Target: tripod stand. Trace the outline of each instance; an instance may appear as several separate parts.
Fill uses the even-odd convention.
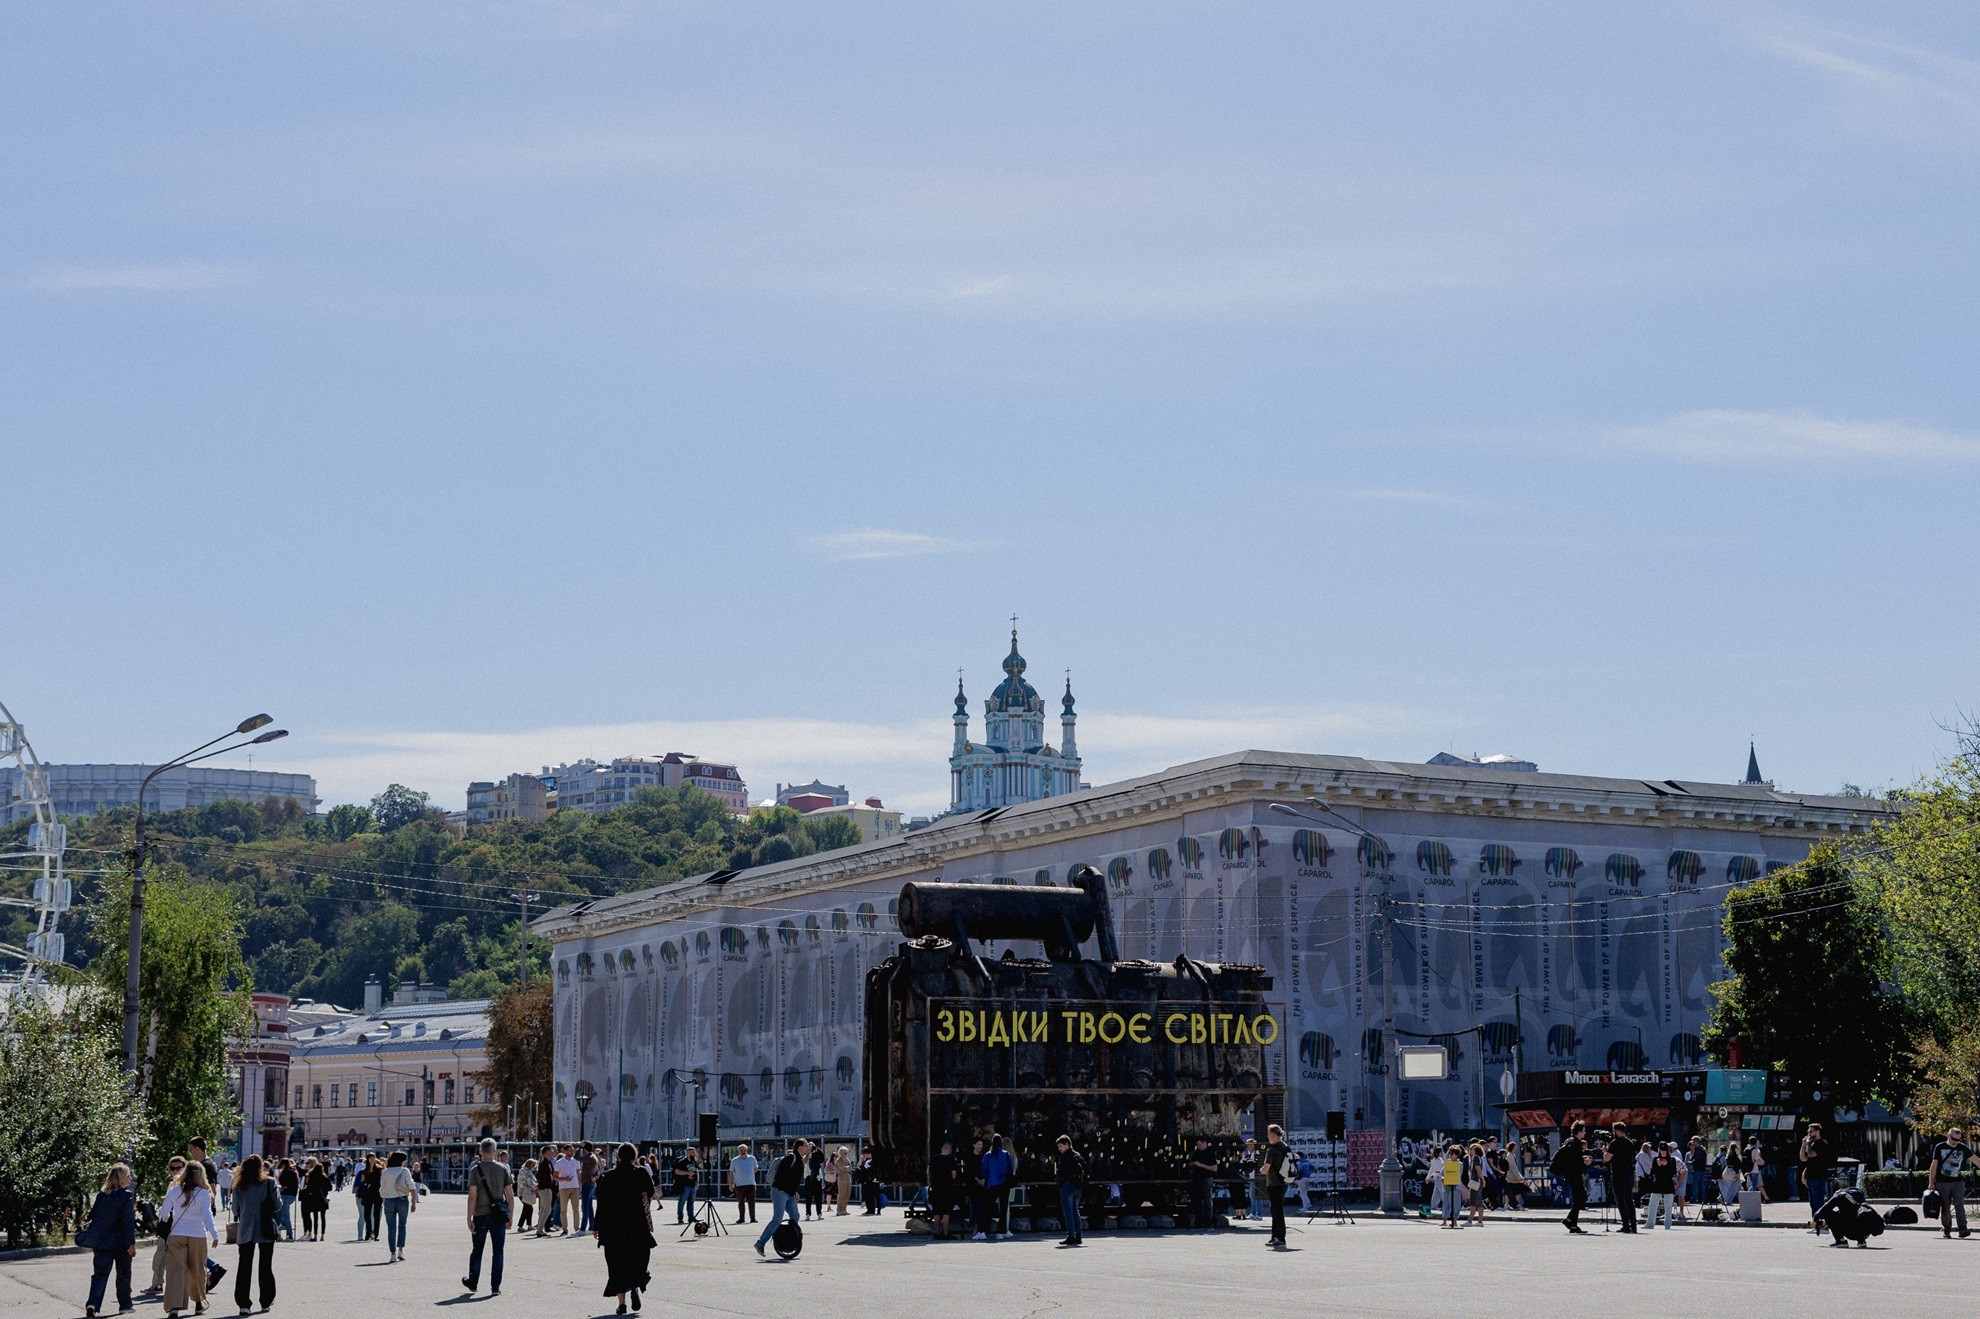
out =
[[[719,1210],[718,1200],[713,1196],[697,1196],[695,1208],[682,1228],[678,1239],[686,1239],[691,1233],[698,1237],[711,1234],[717,1236],[728,1235],[726,1226]]]
[[[1323,1214],[1330,1214],[1334,1223],[1351,1225],[1356,1221],[1346,1206],[1342,1190],[1339,1184],[1340,1172],[1340,1162],[1337,1154],[1330,1152],[1331,1176],[1332,1185],[1320,1195],[1317,1205],[1308,1201],[1307,1223],[1311,1223],[1315,1218]]]

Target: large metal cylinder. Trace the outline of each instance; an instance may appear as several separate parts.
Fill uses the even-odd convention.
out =
[[[938,935],[953,939],[1059,941],[1068,925],[1077,943],[1092,937],[1096,921],[1094,898],[1086,891],[1074,888],[950,884],[910,882],[903,886],[898,902],[898,926],[904,936]]]

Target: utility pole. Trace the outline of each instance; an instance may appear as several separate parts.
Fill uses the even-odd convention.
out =
[[[1394,1023],[1393,977],[1394,969],[1392,933],[1394,920],[1392,901],[1393,874],[1385,870],[1380,908],[1382,925],[1384,1101],[1385,1109],[1385,1155],[1379,1171],[1380,1209],[1385,1215],[1399,1216],[1403,1213],[1402,1170],[1397,1153],[1399,1129],[1398,1100],[1398,1061]]]
[[[528,968],[529,939],[528,932],[531,897],[529,885],[532,875],[526,871],[522,880],[521,889],[518,895],[521,909],[521,941],[519,976],[519,984],[521,988],[527,989],[529,975]]]

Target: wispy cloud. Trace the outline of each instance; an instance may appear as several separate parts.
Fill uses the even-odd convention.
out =
[[[41,270],[31,281],[39,287],[64,290],[182,291],[207,289],[235,282],[239,272],[224,265],[185,264],[180,265],[108,266],[58,266]]]
[[[1703,462],[1771,464],[1799,462],[1980,462],[1980,436],[1901,421],[1847,421],[1800,413],[1705,410],[1683,413],[1650,424],[1609,428],[1597,433],[1593,442],[1606,451],[1656,454]]]
[[[1846,119],[1858,130],[1898,136],[1938,135],[1950,130],[1966,138],[1980,125],[1980,61],[1824,24],[1797,15],[1777,13],[1747,24],[1747,31],[1762,48],[1824,74],[1843,97]]]
[[[821,534],[808,537],[806,544],[813,553],[825,558],[840,561],[878,560],[958,553],[982,547],[981,543],[952,540],[919,533],[873,528]]]

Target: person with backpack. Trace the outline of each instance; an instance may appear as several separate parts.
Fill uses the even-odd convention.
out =
[[[260,1306],[265,1311],[271,1307],[278,1291],[272,1262],[277,1235],[279,1191],[275,1182],[267,1174],[261,1156],[249,1154],[237,1168],[232,1198],[238,1253],[234,1298],[240,1315],[250,1315],[251,1283],[258,1262]]]
[[[1928,1190],[1938,1190],[1940,1200],[1939,1216],[1943,1237],[1951,1239],[1955,1212],[1958,1220],[1958,1235],[1963,1239],[1970,1235],[1966,1214],[1964,1173],[1973,1163],[1973,1155],[1963,1138],[1961,1129],[1956,1126],[1948,1130],[1946,1139],[1933,1147],[1927,1174]]]
[[[1561,1143],[1549,1164],[1550,1175],[1561,1178],[1568,1192],[1570,1208],[1562,1223],[1571,1234],[1585,1234],[1579,1223],[1579,1217],[1587,1203],[1586,1174],[1590,1161],[1585,1142],[1585,1124],[1576,1121],[1571,1128],[1569,1138]]]
[[[989,1149],[982,1157],[979,1174],[984,1193],[984,1221],[979,1224],[973,1240],[1003,1240],[1008,1234],[1008,1211],[1011,1183],[1016,1170],[1016,1158],[1005,1148],[1003,1135],[993,1133]]]
[[[407,1164],[407,1155],[402,1151],[395,1151],[390,1155],[384,1168],[378,1172],[378,1191],[388,1247],[388,1261],[404,1262],[408,1215],[417,1209],[418,1192]]]
[[[1283,1129],[1276,1123],[1267,1126],[1267,1142],[1260,1154],[1260,1172],[1265,1184],[1265,1194],[1271,1221],[1271,1232],[1267,1247],[1286,1248],[1287,1232],[1284,1215],[1284,1204],[1288,1186],[1296,1174],[1295,1154],[1285,1140]]]
[[[1067,1246],[1083,1246],[1083,1220],[1081,1210],[1083,1195],[1087,1179],[1087,1163],[1083,1155],[1075,1150],[1070,1135],[1062,1135],[1056,1141],[1055,1175],[1061,1212],[1067,1235],[1060,1244]]]
[[[168,1246],[170,1233],[169,1224],[160,1213],[153,1211],[149,1219],[147,1230],[155,1232],[156,1238],[151,1264],[151,1278],[146,1293],[154,1293],[162,1291],[166,1274]],[[182,1176],[187,1161],[181,1156],[174,1155],[168,1162],[167,1196]]]
[[[802,1186],[811,1146],[808,1140],[798,1139],[773,1167],[770,1182],[772,1211],[754,1245],[756,1253],[763,1256],[765,1245],[773,1239],[780,1223],[788,1217],[795,1231],[799,1216],[797,1198]]]
[[[492,1252],[489,1277],[491,1297],[500,1294],[503,1275],[505,1234],[513,1209],[514,1192],[510,1170],[496,1159],[497,1145],[493,1138],[482,1138],[479,1147],[479,1159],[469,1172],[467,1183],[467,1215],[472,1241],[468,1271],[460,1281],[470,1296],[477,1289],[484,1246],[492,1237]]]
[[[137,1220],[131,1170],[126,1164],[113,1164],[92,1204],[85,1227],[75,1235],[75,1244],[92,1250],[92,1274],[86,1310],[91,1319],[100,1314],[110,1276],[114,1269],[119,1313],[132,1312],[132,1263],[136,1252]]]

